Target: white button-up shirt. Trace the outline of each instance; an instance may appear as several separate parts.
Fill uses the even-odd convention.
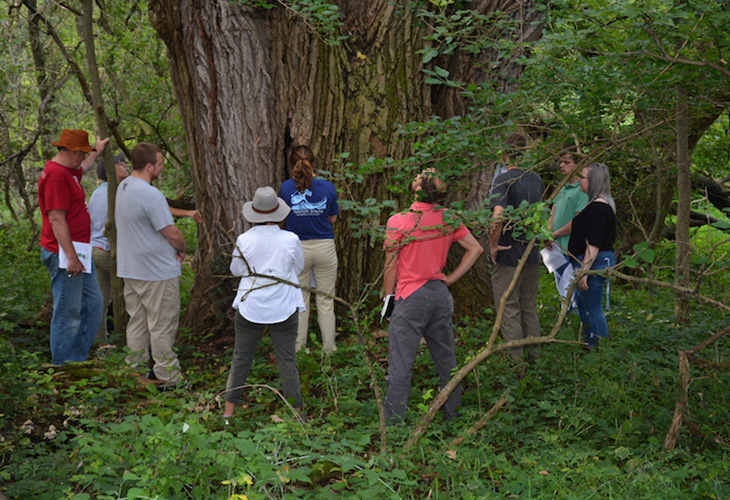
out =
[[[259,225],[253,227],[238,237],[230,267],[231,274],[241,277],[237,293],[232,305],[248,321],[261,324],[272,324],[284,321],[297,311],[305,311],[305,306],[301,289],[269,278],[250,276],[254,274],[277,277],[298,284],[298,275],[304,267],[304,260],[302,248],[299,238],[293,233],[282,229],[277,225]]]

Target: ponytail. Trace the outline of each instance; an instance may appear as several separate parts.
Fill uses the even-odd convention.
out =
[[[314,175],[313,165],[309,161],[301,159],[294,164],[291,170],[292,179],[296,182],[297,191],[303,193],[311,186]]]
[[[297,190],[302,193],[311,186],[314,175],[314,169],[313,165],[315,160],[313,153],[308,146],[296,146],[291,152],[289,156],[289,166],[292,179],[296,182]]]

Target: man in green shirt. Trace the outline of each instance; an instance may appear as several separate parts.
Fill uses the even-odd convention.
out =
[[[548,224],[556,243],[559,245],[559,250],[566,254],[572,226],[572,220],[584,207],[588,203],[587,194],[580,190],[580,180],[575,169],[575,162],[572,153],[567,152],[560,155],[560,168],[563,175],[572,175],[555,198]]]
[[[560,169],[562,174],[571,176],[555,198],[548,224],[548,228],[552,233],[555,240],[555,247],[565,255],[567,265],[569,261],[567,249],[571,231],[573,218],[584,208],[588,201],[587,194],[580,190],[580,181],[572,152],[567,151],[560,155]],[[566,265],[557,268],[555,272],[556,283],[559,284]],[[548,249],[553,247],[553,242],[547,242]]]

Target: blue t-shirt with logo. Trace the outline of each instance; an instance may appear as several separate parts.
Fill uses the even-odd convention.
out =
[[[334,235],[332,225],[329,220],[330,216],[339,214],[339,207],[337,203],[337,195],[335,187],[331,182],[321,179],[314,178],[310,187],[301,194],[296,188],[296,182],[292,179],[287,180],[281,185],[280,196],[292,209],[286,220],[286,229],[293,232],[299,236],[300,240],[327,239],[333,239]]]

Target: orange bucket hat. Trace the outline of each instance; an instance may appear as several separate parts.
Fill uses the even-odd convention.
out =
[[[71,151],[82,151],[88,153],[96,150],[89,143],[87,132],[82,130],[68,129],[63,129],[60,137],[57,142],[50,143],[55,146],[64,148]]]

